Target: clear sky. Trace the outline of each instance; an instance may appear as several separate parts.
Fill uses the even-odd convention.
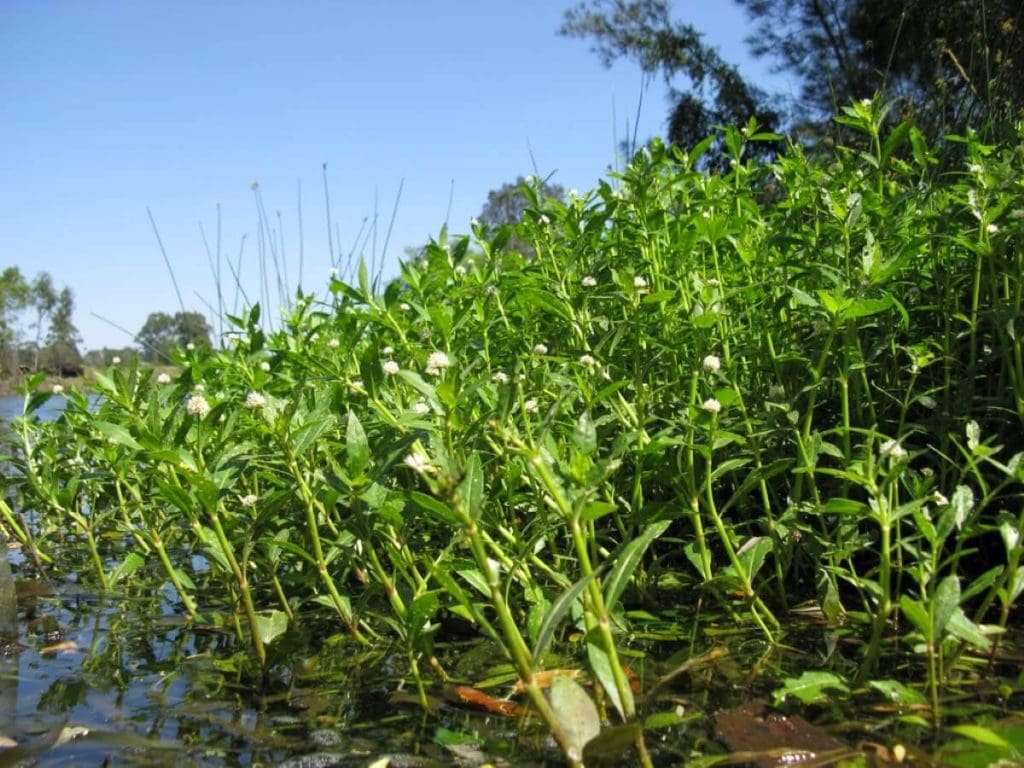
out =
[[[43,270],[74,290],[81,349],[129,346],[133,338],[108,323],[137,332],[150,312],[179,310],[174,287],[147,213],[150,208],[187,309],[205,312],[216,303],[216,286],[200,227],[216,260],[218,209],[227,311],[234,308],[235,282],[225,264],[241,259],[242,283],[253,296],[260,254],[255,180],[292,285],[298,281],[301,219],[304,289],[323,291],[331,265],[322,166],[326,162],[336,253],[361,255],[393,276],[405,249],[435,237],[448,215],[450,231],[465,232],[491,190],[535,170],[566,188],[588,189],[616,163],[615,143],[636,114],[643,83],[638,66],[628,61],[606,70],[585,41],[557,36],[563,12],[574,0],[436,0],[291,0],[173,0],[1,0],[0,5],[0,268],[16,264],[29,277]],[[674,17],[693,24],[748,75],[763,71],[744,56],[748,26],[742,10],[727,0],[675,0]],[[645,90],[639,122],[640,140],[663,132],[668,106],[660,79]],[[401,185],[401,193],[386,254],[383,243]],[[377,210],[377,238],[360,239],[371,227]]]

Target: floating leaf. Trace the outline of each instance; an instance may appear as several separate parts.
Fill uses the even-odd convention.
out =
[[[829,691],[850,692],[847,684],[835,674],[821,671],[806,671],[798,678],[786,678],[783,686],[775,691],[773,695],[776,704],[781,703],[786,697],[793,696],[805,704],[830,700],[835,695]]]
[[[1010,748],[1011,744],[999,735],[993,730],[982,726],[970,724],[965,724],[961,725],[951,726],[948,730],[971,739],[979,743],[1004,748]]]
[[[882,694],[888,701],[901,706],[913,707],[927,705],[927,699],[922,693],[895,680],[870,680],[868,685]]]

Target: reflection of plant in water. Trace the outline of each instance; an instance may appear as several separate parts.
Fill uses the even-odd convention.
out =
[[[807,601],[863,641],[863,654],[827,674],[858,696],[848,679],[905,696],[884,677],[892,636],[921,649],[933,725],[940,723],[941,692],[970,648],[998,649],[986,621],[1007,629],[1024,586],[1019,506],[1023,411],[1021,154],[1011,146],[982,146],[973,135],[958,140],[971,165],[956,178],[932,178],[938,154],[908,122],[890,129],[885,105],[867,100],[843,110],[842,124],[868,137],[868,152],[838,146],[827,162],[808,159],[798,146],[765,167],[745,160],[757,126],[723,130],[732,168],[721,176],[697,170],[705,144],[686,152],[651,143],[622,174],[565,203],[542,199],[535,185],[523,189],[530,204],[520,225],[451,239],[446,231],[381,291],[362,268],[354,286],[332,276],[325,299],[297,292],[276,332],[263,330],[259,305],[236,318],[225,350],[183,352],[174,378],[129,365],[96,375],[97,403],[70,392],[62,416],[44,424],[33,415],[51,394],[27,394],[24,417],[15,424],[8,507],[0,503],[0,526],[39,558],[111,588],[164,583],[189,621],[217,626],[218,664],[245,679],[272,682],[290,638],[309,630],[309,610],[326,607],[356,648],[396,641],[423,708],[431,706],[431,680],[452,674],[436,656],[437,644],[455,624],[487,639],[505,658],[570,762],[580,762],[590,736],[601,749],[633,745],[648,760],[628,665],[633,631],[656,619],[658,589],[669,587],[703,612],[752,623],[768,642],[785,642],[785,611]],[[547,689],[538,672],[585,665],[589,676]],[[699,626],[673,629],[699,654]],[[514,237],[531,246],[531,261],[506,248]]]

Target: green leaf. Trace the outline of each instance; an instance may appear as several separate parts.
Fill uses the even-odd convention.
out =
[[[588,574],[583,577],[566,589],[551,605],[537,633],[537,639],[535,643],[532,658],[535,667],[540,667],[558,625],[569,611],[575,601],[593,578],[594,574]]]
[[[637,737],[643,732],[644,726],[637,722],[632,722],[626,724],[605,728],[598,734],[588,741],[584,749],[583,764],[588,765],[596,765],[603,761],[610,761],[616,757],[615,764],[622,764],[621,756],[635,747]]]
[[[994,731],[988,728],[982,726],[970,724],[950,726],[947,730],[969,738],[981,744],[1003,748],[1011,748],[1011,744],[1000,736]]]
[[[949,575],[941,581],[935,591],[934,598],[934,617],[933,622],[935,638],[940,638],[948,622],[959,607],[960,601],[960,588],[959,579],[954,575]]]
[[[467,512],[474,520],[479,518],[483,505],[483,490],[484,482],[481,461],[478,453],[474,452],[470,456],[465,471],[465,475],[458,488],[458,495],[464,505]]]
[[[129,432],[126,428],[120,425],[100,420],[96,420],[92,422],[92,426],[111,441],[116,444],[136,450],[142,450],[142,447]]]
[[[629,686],[625,686],[624,693],[628,700],[624,702],[616,685],[612,661],[605,649],[600,631],[596,628],[588,632],[586,638],[586,643],[588,659],[591,670],[601,685],[609,699],[615,707],[621,718],[626,719],[626,712],[633,712],[635,708],[632,691]]]
[[[612,570],[607,579],[604,590],[606,610],[610,613],[614,611],[625,588],[628,584],[647,549],[653,541],[664,533],[670,525],[672,521],[664,520],[650,525],[638,536],[626,544],[616,558]]]
[[[578,419],[572,435],[573,442],[581,452],[586,455],[592,454],[597,449],[597,439],[596,428],[588,413],[585,412],[580,415]]]
[[[908,595],[902,595],[900,599],[900,608],[906,617],[922,634],[926,640],[931,641],[934,639],[933,629],[931,620],[927,611],[921,602],[915,600]]]
[[[869,687],[873,688],[883,695],[887,701],[902,706],[913,707],[927,704],[927,699],[922,693],[895,680],[873,680],[868,682]]]
[[[358,477],[369,463],[370,451],[366,434],[355,412],[349,410],[346,429],[346,469],[350,477]]]
[[[445,503],[433,497],[418,491],[410,491],[409,496],[411,501],[425,511],[429,512],[438,517],[443,522],[453,526],[461,525],[459,519],[453,510]]]
[[[600,718],[595,705],[585,690],[571,677],[564,675],[556,675],[552,680],[549,692],[551,706],[568,742],[564,745],[568,757],[575,762],[582,761],[585,745],[599,734],[601,729]]]
[[[827,701],[834,699],[834,695],[828,691],[850,692],[847,684],[835,674],[821,671],[806,671],[798,678],[788,678],[784,680],[784,685],[773,693],[775,704],[779,704],[787,697],[792,696],[806,704]]]
[[[961,608],[957,607],[947,623],[946,630],[949,634],[982,650],[987,650],[990,646],[990,641],[979,626],[973,622],[966,616]]]
[[[136,552],[129,552],[123,561],[116,566],[110,573],[110,581],[115,584],[132,575],[145,563],[145,559]]]
[[[278,637],[286,631],[288,627],[288,619],[287,614],[282,611],[276,610],[270,610],[256,615],[256,620],[257,630],[264,645],[269,645]]]

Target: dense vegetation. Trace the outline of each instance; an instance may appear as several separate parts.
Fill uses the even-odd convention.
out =
[[[178,377],[122,365],[96,377],[99,403],[71,391],[61,418],[46,424],[35,415],[50,393],[27,394],[25,414],[15,425],[2,525],[42,570],[62,568],[70,547],[89,549],[94,583],[110,589],[156,559],[185,614],[221,618],[251,643],[253,676],[273,679],[276,642],[315,605],[334,611],[355,644],[387,639],[402,648],[425,703],[432,644],[455,620],[486,638],[511,661],[528,697],[572,765],[582,762],[584,745],[604,726],[647,760],[637,701],[621,660],[634,630],[657,617],[665,597],[692,608],[684,638],[694,657],[706,650],[699,627],[724,614],[774,643],[785,642],[787,611],[812,604],[828,625],[845,622],[860,640],[797,679],[767,681],[806,702],[818,696],[880,695],[908,708],[897,737],[920,740],[950,721],[941,692],[976,668],[979,651],[994,660],[1024,585],[1021,488],[1024,423],[1024,247],[1024,131],[1002,146],[986,145],[970,134],[933,147],[909,121],[884,131],[887,107],[878,101],[856,102],[839,118],[860,140],[813,162],[795,145],[768,165],[748,160],[751,145],[778,137],[730,127],[719,138],[729,163],[722,174],[698,170],[711,139],[685,153],[653,142],[623,173],[564,203],[539,196],[533,179],[522,223],[433,243],[380,293],[363,272],[356,286],[332,277],[327,297],[299,293],[280,331],[264,332],[258,305],[237,319],[227,350],[181,350]],[[545,692],[539,672],[567,662],[588,667],[593,692],[562,676]],[[894,682],[893,642],[919,661]],[[961,167],[939,171],[950,146],[966,159]],[[530,245],[531,258],[508,246],[515,238]]]

